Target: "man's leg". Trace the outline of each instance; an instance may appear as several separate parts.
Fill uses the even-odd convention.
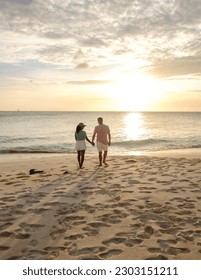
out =
[[[102,152],[99,151],[99,166],[102,166]]]
[[[103,158],[103,162],[105,165],[109,165],[106,163],[107,151],[104,151]]]

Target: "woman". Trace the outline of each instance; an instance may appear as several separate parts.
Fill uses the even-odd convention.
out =
[[[86,144],[85,140],[86,140],[91,144],[94,146],[94,143],[93,143],[89,140],[85,131],[83,130],[86,125],[82,124],[84,123],[79,123],[77,127],[76,126],[75,137],[76,143],[75,148],[77,151],[77,158],[79,165],[80,168],[82,168],[84,161],[85,152],[86,148]]]

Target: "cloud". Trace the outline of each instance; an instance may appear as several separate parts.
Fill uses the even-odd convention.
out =
[[[76,68],[81,69],[85,69],[89,68],[89,64],[87,63],[81,63],[77,65]]]
[[[32,3],[33,3],[34,0],[7,0],[7,3],[14,4],[24,5],[28,5]],[[4,0],[0,1],[1,2]]]
[[[201,73],[201,66],[200,68],[201,62],[201,56],[195,57],[191,56],[191,57],[178,58],[173,60],[161,61],[160,63],[152,65],[150,68],[147,72],[149,74],[162,78],[166,78],[174,76],[187,76],[192,74],[196,77],[200,77]]]
[[[152,70],[158,75],[167,76],[178,74],[198,73],[198,64],[196,60],[200,61],[200,43],[201,39],[200,24],[201,4],[200,0],[179,0],[175,1],[149,0],[109,0],[68,0],[64,1],[60,0],[10,0],[6,1],[0,0],[0,19],[2,38],[0,49],[3,54],[2,58],[5,63],[9,60],[15,62],[32,59],[51,64],[65,65],[73,69],[86,69],[90,66],[100,67],[107,64],[118,63],[120,58],[128,55],[132,59],[144,59],[153,64]]]
[[[94,37],[90,37],[88,38],[84,38],[81,43],[82,43],[82,46],[89,47],[95,47],[100,48],[102,46],[107,46],[107,40],[106,40],[99,38]]]
[[[76,85],[95,85],[108,84],[114,82],[111,80],[85,80],[83,81],[70,81],[66,82],[69,84]]]

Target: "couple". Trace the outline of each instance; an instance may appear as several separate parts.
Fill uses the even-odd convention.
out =
[[[95,145],[94,140],[97,135],[97,149],[99,153],[99,166],[102,166],[102,162],[103,163],[107,166],[106,160],[108,147],[111,143],[111,137],[110,130],[108,126],[103,124],[103,119],[104,118],[100,117],[97,119],[99,125],[95,127],[94,132],[92,137],[92,141],[89,140],[87,136],[85,131],[83,130],[85,126],[82,122],[77,126],[75,134],[76,145],[75,147],[77,151],[77,158],[79,165],[80,168],[82,168],[84,161],[86,146],[85,140],[87,140],[90,144]]]

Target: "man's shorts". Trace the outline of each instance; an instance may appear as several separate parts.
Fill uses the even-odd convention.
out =
[[[100,152],[109,150],[108,149],[108,145],[103,144],[99,142],[97,142],[97,150]]]

